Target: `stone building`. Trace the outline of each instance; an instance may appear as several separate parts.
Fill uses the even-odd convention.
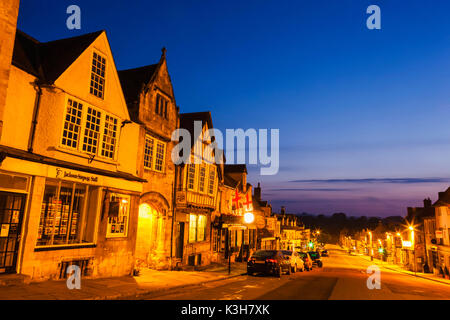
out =
[[[219,214],[214,222],[213,237],[214,249],[219,252],[218,261],[228,260],[230,255],[231,261],[241,261],[246,260],[249,256],[257,248],[257,236],[256,219],[253,205],[251,184],[247,183],[247,169],[245,164],[224,164],[224,178],[219,187],[219,197],[220,206],[217,211]],[[250,214],[253,220],[250,222],[245,220],[245,214]],[[262,223],[264,224],[264,218]]]
[[[140,126],[131,122],[106,34],[102,31],[71,38],[42,43],[22,32],[17,31],[5,105],[3,109],[3,130],[0,142],[0,210],[1,229],[0,238],[0,272],[23,274],[34,279],[65,278],[67,265],[80,265],[83,276],[98,277],[120,276],[129,274],[133,271],[139,199],[144,180],[136,175],[137,144],[128,141],[138,141]]]
[[[174,144],[171,140],[172,133],[179,127],[179,110],[176,104],[173,88],[167,66],[166,51],[163,47],[160,61],[156,64],[133,69],[118,71],[130,114],[132,120],[140,125],[138,162],[137,167],[139,176],[146,180],[140,200],[139,220],[136,250],[136,255],[139,265],[160,269],[165,269],[169,267],[173,252],[171,244],[172,238],[172,219],[174,211],[174,204],[173,199],[175,175],[175,166],[171,159],[171,154]]]
[[[430,263],[430,271],[450,279],[450,187],[444,192],[439,192],[437,201],[432,206],[435,210],[434,221],[428,221],[428,229],[425,229],[431,244],[427,246],[427,250]]]
[[[5,1],[1,1],[0,6],[0,139],[1,137],[3,124],[4,110],[6,102],[6,97],[10,73],[15,37],[20,0],[7,0]]]
[[[211,217],[217,205],[218,183],[221,171],[215,160],[215,155],[209,152],[207,147],[212,143],[208,133],[208,129],[213,129],[211,112],[180,113],[180,127],[190,134],[191,141],[188,141],[190,152],[187,156],[189,163],[182,163],[176,167],[176,204],[174,226],[174,263],[177,267],[192,266],[199,266],[210,264],[213,257],[211,235]]]

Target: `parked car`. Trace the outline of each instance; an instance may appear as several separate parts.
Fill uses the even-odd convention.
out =
[[[313,261],[313,264],[317,265],[320,269],[323,265],[320,254],[319,253],[315,251],[310,251],[309,254]]]
[[[276,276],[281,277],[283,272],[290,274],[291,270],[290,260],[285,258],[281,250],[258,250],[252,254],[247,263],[247,274],[251,275],[254,273],[258,273],[271,274]]]
[[[297,272],[298,271],[303,272],[305,268],[304,265],[304,263],[302,259],[297,252],[289,250],[283,250],[282,252],[285,256],[290,261],[291,271],[293,273]]]
[[[302,252],[298,252],[299,256],[301,257],[304,262],[304,264],[305,270],[309,271],[312,270],[313,266],[313,261],[309,254],[310,253]]]
[[[327,250],[322,250],[321,255],[323,257],[329,257],[329,254]]]

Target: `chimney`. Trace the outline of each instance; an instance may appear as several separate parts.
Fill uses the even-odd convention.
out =
[[[258,185],[255,189],[254,187],[254,196],[253,196],[257,201],[261,201],[261,189],[260,184],[258,181]]]
[[[427,198],[423,200],[424,206],[424,208],[431,207],[432,203],[431,199],[429,198]]]
[[[286,211],[284,206],[281,206],[281,210],[280,213],[281,215],[285,215]]]

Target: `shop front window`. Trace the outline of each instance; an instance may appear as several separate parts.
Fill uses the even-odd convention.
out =
[[[37,246],[51,246],[88,243],[94,242],[92,230],[95,228],[95,219],[97,211],[96,202],[98,194],[98,188],[80,184],[65,182],[51,181],[47,181],[42,204],[39,228]]]
[[[130,197],[126,195],[116,194],[115,193],[110,195],[110,200],[108,216],[107,237],[127,237],[127,232],[129,216],[130,201]]]

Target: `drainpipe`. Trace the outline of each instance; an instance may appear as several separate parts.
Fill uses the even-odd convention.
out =
[[[33,116],[28,145],[28,152],[32,153],[33,151],[33,147],[35,136],[36,129],[37,125],[37,120],[39,113],[40,104],[42,93],[42,89],[41,84],[37,81],[36,80],[33,84],[35,88],[36,92],[36,96],[35,103],[33,111]]]

